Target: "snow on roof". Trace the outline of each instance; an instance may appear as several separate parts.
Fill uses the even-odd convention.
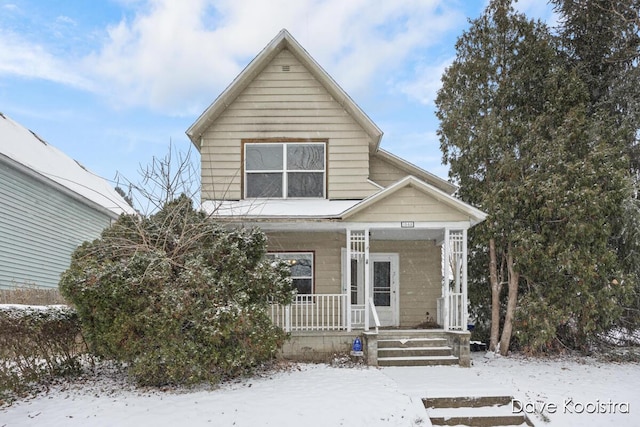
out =
[[[202,209],[208,214],[216,216],[229,217],[235,216],[242,217],[250,216],[254,218],[292,217],[303,218],[339,218],[343,212],[361,202],[357,200],[299,199],[256,199],[254,200],[226,201],[206,201],[202,203]]]
[[[136,213],[107,181],[88,170],[79,163],[45,141],[33,132],[0,113],[0,154],[24,166],[39,175],[50,180],[54,181],[84,199],[91,201],[118,215],[122,213]]]

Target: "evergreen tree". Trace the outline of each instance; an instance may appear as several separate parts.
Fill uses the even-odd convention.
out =
[[[568,63],[575,71],[587,89],[589,94],[587,116],[593,127],[587,138],[604,141],[619,153],[625,154],[629,164],[618,165],[628,170],[635,185],[635,192],[622,201],[623,209],[613,222],[610,244],[616,252],[623,269],[630,276],[640,277],[640,239],[637,231],[640,220],[640,203],[637,198],[640,173],[640,150],[638,142],[640,123],[640,72],[637,67],[640,56],[640,0],[553,0],[556,12],[560,13],[562,25],[559,32],[562,52]],[[627,307],[620,323],[634,329],[640,326],[640,289],[636,289],[635,296]]]
[[[560,55],[556,40],[545,25],[515,13],[508,0],[494,0],[456,43],[457,58],[444,74],[442,87],[436,101],[443,160],[451,165],[450,177],[461,185],[460,197],[488,212],[488,219],[470,233],[470,293],[473,306],[486,306],[487,283],[491,290],[491,350],[495,349],[500,339],[500,353],[507,354],[514,325],[519,344],[533,350],[547,349],[559,343],[584,348],[587,337],[610,325],[619,312],[616,307],[626,290],[615,255],[607,243],[611,234],[612,219],[628,191],[623,158],[610,146],[588,138],[595,128],[588,118],[589,97],[588,88]],[[507,302],[504,308],[502,286],[509,285]],[[501,338],[498,330],[501,320],[503,324]]]

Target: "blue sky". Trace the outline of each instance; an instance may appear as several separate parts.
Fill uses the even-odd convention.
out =
[[[455,58],[455,40],[468,26],[468,19],[479,16],[488,0],[54,0],[0,0],[0,111],[31,130],[96,173],[112,181],[118,172],[137,182],[139,165],[147,165],[153,156],[164,156],[171,141],[178,150],[186,152],[190,143],[184,132],[198,116],[281,29],[286,28],[384,132],[382,147],[446,179],[448,169],[442,165],[433,103],[443,70]],[[554,16],[545,0],[520,0],[516,7],[529,16],[551,22]]]

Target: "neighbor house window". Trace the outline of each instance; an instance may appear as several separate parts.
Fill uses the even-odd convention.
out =
[[[297,291],[299,301],[310,301],[314,286],[313,280],[314,264],[314,252],[278,252],[276,253],[268,253],[266,257],[273,259],[279,259],[285,261],[290,267],[292,281],[294,287]]]
[[[244,185],[246,198],[324,198],[326,193],[325,183],[326,179],[326,144],[322,142],[282,142],[245,143],[245,168]]]

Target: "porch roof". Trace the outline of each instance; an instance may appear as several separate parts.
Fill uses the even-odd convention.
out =
[[[250,200],[226,201],[216,200],[202,202],[202,208],[207,214],[217,217],[226,217],[242,219],[323,219],[340,219],[343,212],[362,202],[358,200],[301,199],[248,199]]]
[[[446,211],[457,215],[436,216],[420,215],[415,219],[407,218],[405,214],[389,214],[382,222],[397,222],[406,220],[423,223],[431,228],[438,223],[453,221],[459,222],[465,219],[471,227],[487,218],[485,213],[433,186],[413,176],[408,176],[394,184],[362,200],[297,199],[280,199],[216,200],[204,201],[201,207],[204,212],[214,217],[231,221],[251,222],[298,223],[307,221],[337,223],[352,222],[364,222],[358,219],[358,214],[373,209],[385,210],[399,200],[393,197],[408,187],[415,189],[421,197],[436,201],[447,209]]]

